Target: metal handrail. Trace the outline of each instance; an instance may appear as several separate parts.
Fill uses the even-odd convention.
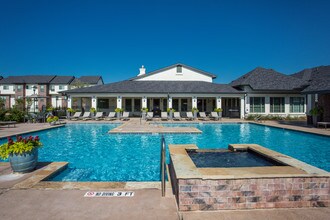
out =
[[[160,164],[161,162],[161,183],[162,197],[166,196],[165,195],[166,186],[165,177],[165,172],[166,168],[165,170],[166,164],[166,150],[165,139],[163,135],[162,134],[161,141],[161,159]]]

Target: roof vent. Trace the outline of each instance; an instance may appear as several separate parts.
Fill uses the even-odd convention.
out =
[[[146,74],[146,70],[143,64],[140,69],[139,67],[139,71],[140,71],[138,75],[138,76],[145,75]]]

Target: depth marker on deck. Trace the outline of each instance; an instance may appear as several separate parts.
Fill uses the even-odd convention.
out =
[[[100,192],[94,191],[90,191],[85,193],[84,197],[132,197],[134,196],[134,192],[132,191],[106,191]]]

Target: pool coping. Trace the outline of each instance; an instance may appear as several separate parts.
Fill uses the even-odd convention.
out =
[[[170,156],[171,158],[171,163],[176,173],[177,179],[186,179],[191,178],[207,180],[208,179],[228,179],[265,178],[290,177],[294,178],[305,177],[330,177],[330,173],[326,171],[313,166],[288,156],[266,148],[256,144],[231,144],[227,147],[232,151],[239,150],[251,150],[269,158],[289,166],[277,167],[278,166],[269,167],[228,168],[197,168],[194,163],[186,151],[200,149],[194,144],[181,144],[177,145],[169,145]]]
[[[56,190],[98,190],[121,189],[127,190],[146,189],[161,189],[161,182],[159,181],[140,182],[136,181],[122,181],[124,182],[116,181],[88,182],[52,181],[46,180],[56,175],[67,168],[69,163],[67,162],[40,162],[49,164],[37,170],[29,177],[19,182],[12,187],[12,189],[33,189]],[[169,177],[166,181],[166,190],[167,194],[172,194],[172,185]],[[169,169],[166,165],[166,170],[168,177],[169,175]],[[3,164],[8,163],[10,162],[3,162]]]
[[[26,134],[33,133],[41,131],[53,129],[61,127],[63,127],[67,124],[62,124],[58,125],[53,125],[49,127],[36,129],[31,130],[27,131],[19,132],[9,135],[6,135],[0,136],[0,140],[3,139],[7,138],[8,137],[13,137],[18,135],[22,135]]]

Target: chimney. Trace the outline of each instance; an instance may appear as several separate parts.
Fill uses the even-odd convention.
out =
[[[140,74],[139,72],[138,76],[145,75],[146,73],[146,68],[145,70],[144,66],[143,64],[141,68],[139,68]]]

